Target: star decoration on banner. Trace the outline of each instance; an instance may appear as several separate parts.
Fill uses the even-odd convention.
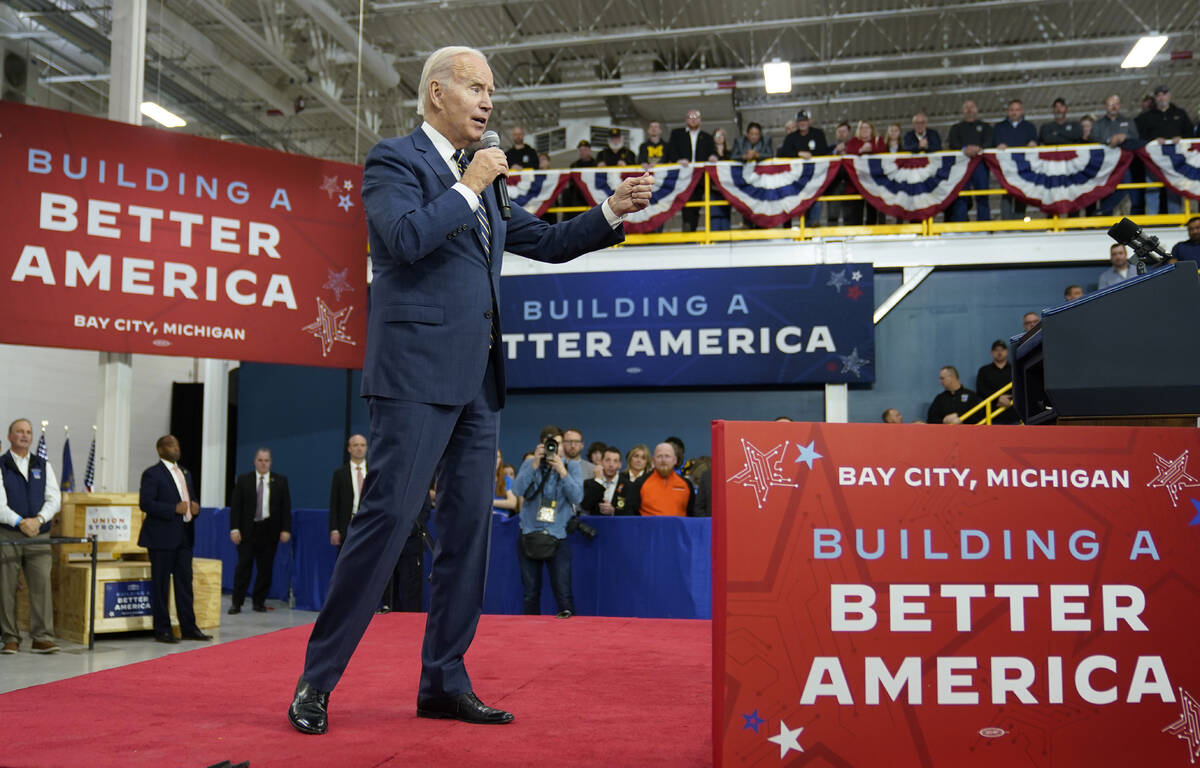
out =
[[[863,276],[860,270],[856,270],[851,273],[851,279],[855,282],[860,282]]]
[[[846,294],[848,298],[857,301],[863,294],[861,287],[857,285],[851,285],[847,290]]]
[[[869,359],[859,356],[856,346],[848,356],[838,355],[842,362],[842,367],[839,373],[852,373],[857,377],[861,377],[861,369],[866,365],[870,363]]]
[[[811,441],[807,446],[796,445],[800,454],[794,463],[806,463],[811,471],[813,467],[812,462],[817,459],[823,458],[823,455],[816,452],[814,448],[815,441]]]
[[[350,198],[349,194],[344,195],[339,195],[339,200],[338,207],[348,212],[353,205]]]
[[[348,179],[343,182],[343,186],[344,190],[348,192],[353,190],[354,186],[351,180]]]
[[[354,290],[347,278],[348,268],[336,272],[327,268],[328,278],[322,288],[330,290],[334,292],[336,301],[340,301],[342,292],[351,292]]]
[[[333,312],[318,296],[316,300],[318,311],[318,318],[300,330],[311,334],[321,341],[323,357],[327,356],[335,342],[340,342],[356,345],[354,341],[345,331],[345,326],[353,310],[353,305]]]
[[[759,726],[766,721],[759,716],[756,708],[751,714],[742,714],[742,717],[746,720],[742,730],[752,729],[756,734],[759,733]]]
[[[779,745],[780,749],[780,760],[784,759],[790,751],[794,751],[804,752],[798,741],[800,735],[804,728],[790,729],[787,726],[781,719],[780,732],[777,736],[769,737],[768,741]]]
[[[771,487],[798,487],[798,483],[783,475],[781,465],[790,441],[783,442],[765,453],[743,438],[741,441],[745,458],[745,467],[727,480],[754,490],[757,506],[761,510],[766,500]]]
[[[839,272],[831,272],[829,279],[825,286],[831,286],[835,288],[835,292],[840,293],[842,288],[849,283],[846,274],[846,270],[843,269]]]
[[[1184,450],[1179,456],[1172,460],[1165,459],[1157,453],[1153,453],[1155,461],[1157,476],[1147,483],[1147,487],[1159,487],[1166,488],[1171,499],[1173,506],[1178,507],[1178,498],[1179,492],[1182,488],[1200,486],[1200,482],[1187,472],[1188,450]]]
[[[1178,688],[1180,695],[1181,713],[1179,719],[1166,726],[1162,731],[1187,742],[1188,756],[1193,765],[1200,756],[1200,703],[1188,692],[1181,687]]]
[[[327,192],[330,200],[333,196],[333,195],[338,192],[338,180],[336,176],[324,177],[320,189]]]

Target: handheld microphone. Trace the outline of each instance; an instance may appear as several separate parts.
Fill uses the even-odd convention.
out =
[[[496,196],[502,219],[507,220],[511,219],[511,205],[508,193],[506,176],[502,174],[493,180],[493,189]],[[483,133],[481,139],[483,148],[491,148],[498,147],[500,142],[498,134],[490,130]]]
[[[1136,255],[1144,257],[1153,254],[1156,262],[1166,261],[1169,257],[1168,253],[1164,251],[1156,237],[1144,234],[1142,228],[1128,218],[1124,218],[1108,230],[1108,235],[1120,245],[1133,247]]]

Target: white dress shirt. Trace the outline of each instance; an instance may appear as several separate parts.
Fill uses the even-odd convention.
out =
[[[435,127],[424,121],[421,127],[447,165],[456,180],[461,180],[461,175],[457,163],[452,159],[457,150]],[[481,197],[464,184],[459,181],[451,187],[463,196],[473,212],[477,209],[481,201]],[[600,207],[610,227],[615,227],[624,220],[622,216],[615,215],[607,198]]]
[[[350,477],[353,493],[353,503],[351,512],[352,516],[356,514],[359,508],[360,500],[360,491],[357,479],[357,470],[361,467],[364,486],[367,469],[366,461],[355,463],[352,459],[349,464],[350,472]]]
[[[255,486],[256,498],[257,500],[257,490],[260,480],[263,485],[263,513],[262,520],[266,520],[270,517],[269,508],[270,487],[269,484],[269,474],[261,474],[256,471],[254,480]],[[254,514],[251,519],[254,520],[257,516],[257,501],[256,501]],[[239,532],[239,529],[233,528],[230,532]]]
[[[49,461],[45,461],[46,481],[42,508],[36,513],[41,516],[45,522],[49,522],[57,514],[61,507],[61,496],[58,482]],[[16,511],[9,507],[6,493],[2,483],[0,483],[0,524],[17,527],[22,519]],[[30,456],[29,452],[23,457],[17,455],[10,450],[11,457],[24,478],[28,480]]]
[[[604,487],[603,501],[607,503],[612,503],[614,492],[619,478],[619,474],[614,476],[611,480],[602,475],[596,480]]]
[[[181,501],[184,500],[192,501],[191,497],[186,488],[186,480],[183,472],[183,468],[174,463],[165,459],[160,459],[162,463],[167,469],[175,485]],[[183,516],[185,524],[193,518],[189,510]]]

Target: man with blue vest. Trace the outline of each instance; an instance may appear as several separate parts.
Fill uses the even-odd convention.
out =
[[[19,650],[20,636],[17,620],[17,593],[19,572],[24,572],[30,606],[32,649],[35,653],[56,653],[60,648],[53,642],[53,615],[51,585],[52,554],[49,546],[16,546],[3,543],[28,538],[49,538],[50,522],[60,508],[60,493],[57,480],[48,461],[30,453],[33,436],[32,423],[26,419],[18,419],[10,425],[8,435],[10,450],[0,457],[0,590],[0,654],[14,654]]]

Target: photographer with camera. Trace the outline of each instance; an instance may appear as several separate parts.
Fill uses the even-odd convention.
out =
[[[586,535],[595,536],[595,530],[579,523],[574,517],[574,505],[579,504],[583,497],[582,472],[578,461],[567,459],[562,455],[563,432],[556,426],[543,427],[533,456],[522,464],[513,486],[514,492],[524,499],[519,516],[521,531],[518,549],[518,557],[524,590],[523,601],[524,614],[539,615],[543,564],[548,565],[551,585],[558,608],[557,617],[565,619],[575,614],[571,585],[571,553],[566,534],[577,527]]]

